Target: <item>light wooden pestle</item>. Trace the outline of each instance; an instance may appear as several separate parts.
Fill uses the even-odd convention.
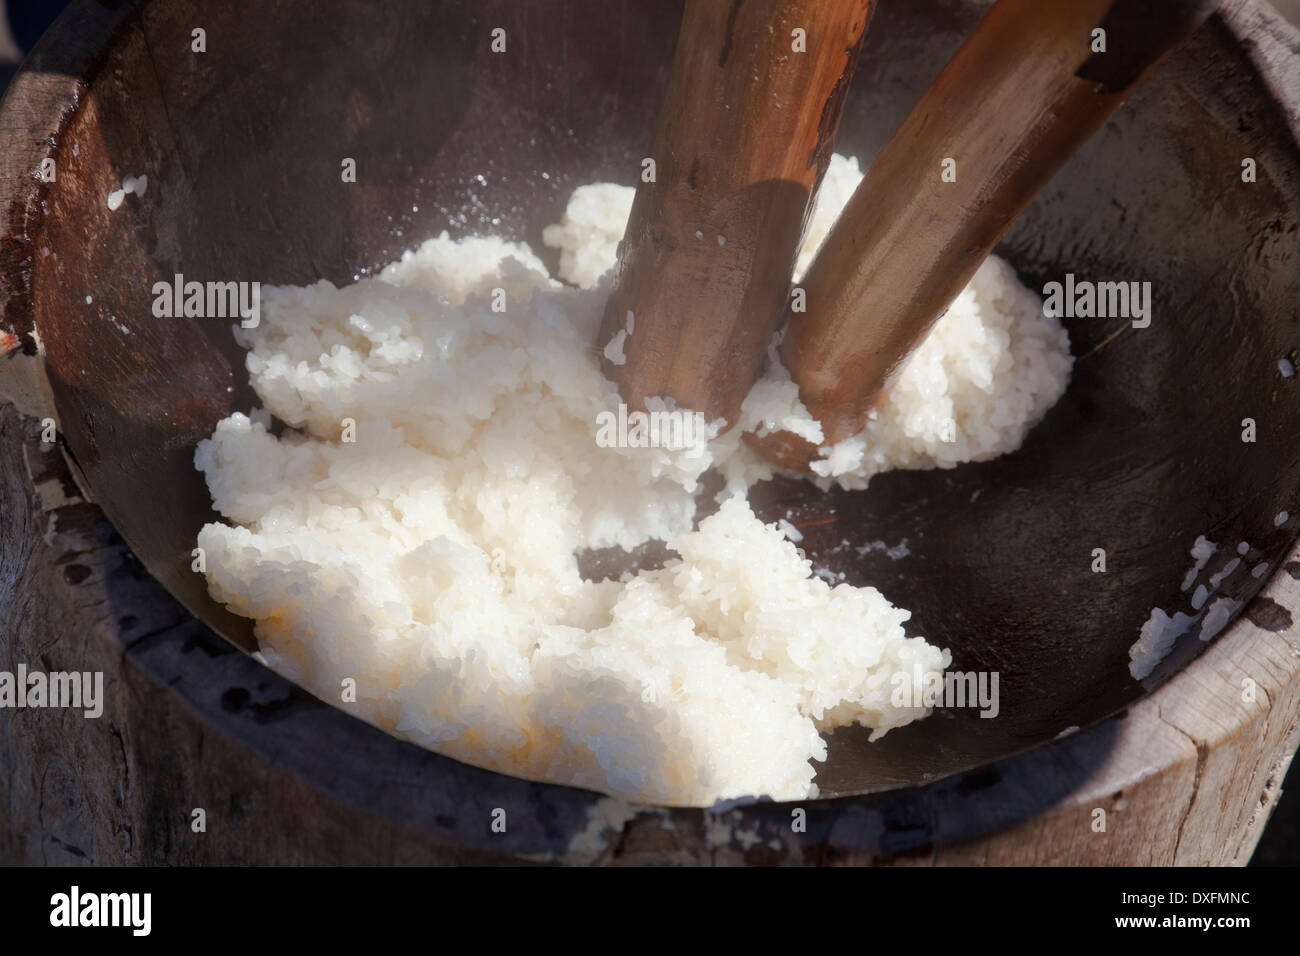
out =
[[[806,312],[790,312],[780,354],[807,408],[823,427],[825,446],[861,432],[885,382],[949,306],[1018,215],[1125,98],[1126,94],[1162,55],[1201,23],[1216,4],[1209,0],[998,0],[875,159],[802,280]],[[778,465],[801,472],[818,456],[817,447],[787,431],[746,439]]]
[[[829,161],[840,113],[875,0],[687,0],[673,66],[653,138],[654,181],[639,183],[598,342],[602,349],[631,327],[609,352],[624,362],[603,361],[629,407],[643,408],[645,398],[661,397],[734,426],[743,399],[760,372],[767,344],[782,314],[790,276],[814,191]]]

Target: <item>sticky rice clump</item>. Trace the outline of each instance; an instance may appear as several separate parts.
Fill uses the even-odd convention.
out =
[[[740,796],[815,797],[815,764],[827,755],[822,731],[858,722],[878,735],[926,715],[898,685],[942,673],[951,657],[903,628],[910,615],[872,587],[828,586],[779,527],[755,517],[744,491],[771,471],[738,440],[744,427],[816,428],[778,364],[769,368],[736,427],[714,421],[699,448],[623,447],[595,441],[601,416],[619,408],[618,392],[600,371],[597,336],[617,243],[630,208],[631,189],[605,184],[579,193],[546,241],[562,248],[559,283],[526,246],[488,237],[431,239],[380,273],[347,286],[263,287],[261,324],[238,333],[262,408],[229,416],[195,452],[222,521],[200,531],[210,592],[237,614],[251,618],[267,663],[329,702],[355,686],[350,711],[399,737],[477,765],[527,777],[590,787],[642,803],[701,805]],[[1064,336],[1004,265],[992,259],[944,320],[951,328],[910,360],[924,384],[900,374],[860,449],[827,449],[825,481],[857,487],[887,467],[934,467],[1014,448],[1065,386],[1070,364]],[[599,581],[583,579],[577,556],[589,548],[637,548],[655,538],[674,555],[661,567]],[[972,437],[959,449],[934,449],[921,433],[939,413],[954,415]],[[723,472],[728,485],[717,511],[698,520],[701,478],[711,468]]]

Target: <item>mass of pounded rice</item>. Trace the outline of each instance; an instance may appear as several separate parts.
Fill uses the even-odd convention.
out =
[[[546,234],[563,248],[561,276],[595,288],[574,289],[555,282],[528,248],[492,238],[431,239],[376,276],[345,287],[265,288],[259,327],[238,331],[263,409],[227,417],[195,453],[218,511],[231,523],[209,523],[199,534],[212,596],[255,622],[263,655],[276,670],[393,734],[484,767],[598,789],[626,799],[665,804],[701,804],[752,794],[790,800],[816,794],[814,762],[826,756],[820,731],[857,721],[879,734],[925,715],[925,709],[895,706],[901,681],[920,682],[948,665],[949,654],[903,631],[908,615],[873,588],[825,584],[779,526],[755,518],[744,497],[745,485],[770,472],[739,440],[741,429],[714,422],[704,450],[603,447],[595,441],[598,416],[619,408],[618,391],[600,372],[598,331],[608,289],[596,280],[612,263],[632,191],[608,185],[578,190],[563,223]],[[969,422],[984,450],[1013,448],[1064,386],[1070,365],[1063,337],[1042,330],[1039,303],[997,262],[991,285],[967,297],[947,342],[919,367],[933,382],[890,393],[899,427],[950,408],[989,419]],[[677,554],[660,569],[598,582],[581,578],[576,554],[588,548],[637,546],[656,537]],[[777,366],[747,403],[742,426],[815,429]],[[926,467],[919,439],[879,435],[900,448],[880,460],[868,449],[841,481],[860,481],[898,458]],[[711,466],[725,472],[729,491],[718,512],[695,524],[699,478]],[[270,435],[272,414],[296,430]]]
[[[965,462],[986,460],[1018,449],[1027,433],[1064,394],[1072,367],[1067,333],[1057,318],[1044,316],[1040,297],[1019,282],[1009,264],[991,255],[945,314],[894,374],[864,432],[822,450],[822,460],[812,464],[815,474],[847,488],[863,488],[874,474],[893,469],[950,468]],[[560,226],[548,228],[544,241],[562,247],[559,277],[587,289],[616,262],[616,237],[622,235],[635,190],[607,183],[578,188]],[[820,445],[823,439],[821,427],[799,399],[798,391],[772,348],[765,377],[753,387],[742,409],[741,430],[764,433],[778,427]],[[820,188],[798,258],[795,279],[801,277],[863,176],[855,160],[834,153]],[[744,446],[720,464],[734,489],[772,476],[770,467]],[[600,236],[589,246],[583,236]],[[623,217],[615,226],[615,211]]]

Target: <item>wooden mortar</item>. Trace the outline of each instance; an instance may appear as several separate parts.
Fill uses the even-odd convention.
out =
[[[811,560],[912,610],[908,628],[953,651],[955,667],[1002,672],[1002,717],[945,710],[869,745],[855,730],[832,735],[821,799],[719,810],[625,807],[586,791],[488,772],[403,743],[299,689],[236,648],[248,627],[213,603],[189,564],[196,531],[212,515],[192,448],[220,417],[253,401],[226,323],[154,322],[149,282],[180,271],[195,278],[344,283],[443,228],[500,233],[542,249],[542,227],[558,220],[572,187],[599,179],[635,184],[671,61],[679,19],[659,1],[414,5],[402,0],[339,0],[324,19],[313,2],[290,0],[232,13],[194,0],[113,4],[77,0],[33,53],[1,105],[0,194],[6,224],[0,286],[0,391],[20,401],[0,404],[0,668],[103,671],[107,701],[99,720],[48,709],[0,712],[0,862],[84,864],[524,862],[1208,864],[1248,859],[1293,754],[1300,692],[1297,520],[1274,526],[1278,511],[1300,516],[1299,380],[1282,378],[1276,362],[1295,350],[1295,238],[1300,227],[1300,86],[1296,33],[1260,2],[1229,1],[1168,58],[1016,222],[998,248],[1032,287],[1073,272],[1152,279],[1156,306],[1150,329],[1093,320],[1067,324],[1077,362],[1069,391],[1016,454],[950,471],[881,474],[865,493],[820,492],[807,481],[777,481],[753,489],[759,513],[795,523]],[[843,115],[838,148],[869,163],[988,7],[980,1],[880,0]],[[1245,540],[1253,554],[1223,585],[1244,610],[1213,642],[1190,638],[1148,682],[1130,678],[1128,651],[1153,608],[1187,609],[1188,547],[1203,532],[1228,560]],[[103,201],[126,175],[150,175],[148,194],[109,212]],[[872,544],[907,539],[910,554],[895,561]],[[358,159],[358,183],[338,181],[342,156]],[[492,26],[507,30],[510,54],[490,52]],[[188,52],[194,25],[207,28],[207,54]],[[57,184],[36,177],[42,158],[58,160]],[[1242,158],[1257,160],[1258,182],[1240,181]],[[1240,443],[1242,418],[1257,422],[1258,441]],[[1106,574],[1089,569],[1095,547],[1110,556]],[[40,442],[45,417],[58,425],[57,444]],[[207,809],[207,833],[191,830],[193,809]],[[508,811],[505,834],[489,826],[495,808]],[[807,811],[806,831],[791,830],[795,809]]]

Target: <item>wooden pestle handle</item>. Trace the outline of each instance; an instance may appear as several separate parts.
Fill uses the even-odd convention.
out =
[[[679,405],[735,425],[743,399],[761,371],[766,347],[783,312],[789,281],[815,189],[828,164],[843,103],[875,0],[687,0],[670,79],[658,117],[650,158],[656,162],[655,181],[640,183],[623,241],[598,344],[603,349],[635,317],[622,348],[624,364],[604,360],[604,369],[631,407],[641,408],[648,397],[670,397]]]
[[[790,315],[780,354],[811,414],[822,423],[826,446],[861,432],[886,380],[943,314],[1020,212],[1119,105],[1148,68],[1204,20],[1216,2],[1201,0],[998,0],[875,159],[803,279],[807,311]],[[788,469],[802,472],[818,456],[816,447],[787,431],[745,438],[765,456]],[[944,159],[955,161],[955,183],[941,179]],[[1095,29],[1105,30],[1105,52],[1093,52]]]

